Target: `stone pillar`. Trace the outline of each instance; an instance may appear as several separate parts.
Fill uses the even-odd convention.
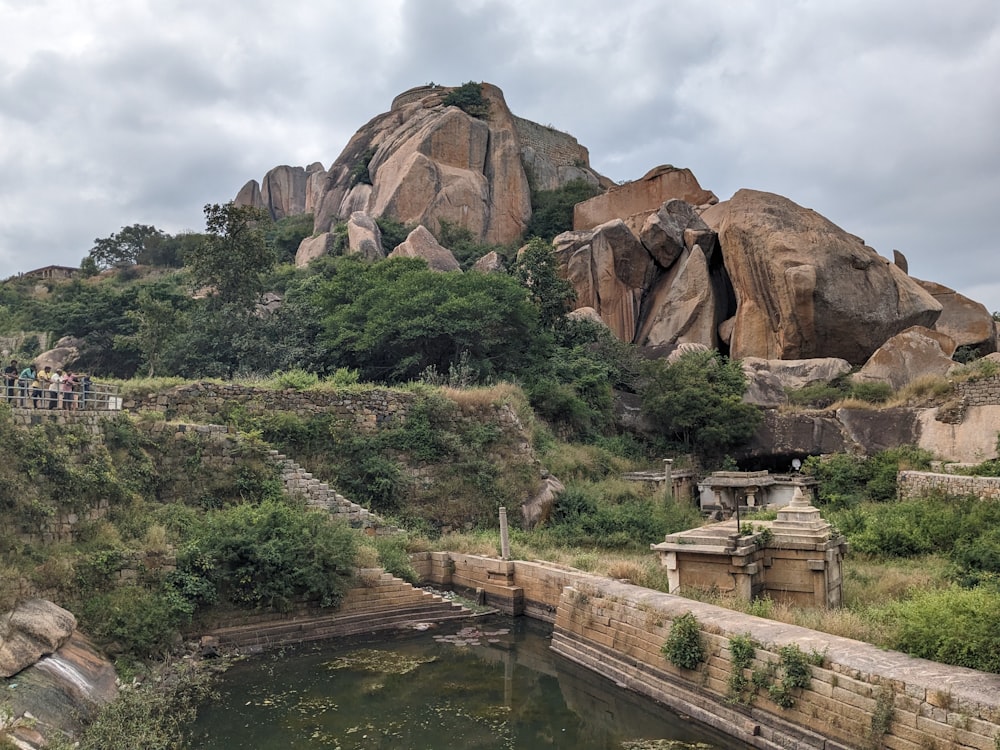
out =
[[[509,537],[507,515],[505,507],[500,507],[499,512],[501,551],[501,558],[507,561],[510,557]]]
[[[664,467],[664,482],[667,499],[672,499],[674,496],[673,488],[672,467],[673,459],[663,459]]]

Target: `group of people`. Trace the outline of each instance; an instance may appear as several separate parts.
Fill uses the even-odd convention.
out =
[[[21,369],[16,359],[12,359],[3,371],[6,399],[11,405],[26,407],[74,410],[80,405],[86,406],[91,384],[90,378],[85,375],[78,376],[68,370],[55,369],[48,365],[37,369],[32,363]]]

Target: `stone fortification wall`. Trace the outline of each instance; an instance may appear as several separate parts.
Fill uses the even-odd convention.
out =
[[[153,410],[163,412],[165,419],[187,421],[225,423],[235,411],[241,410],[252,417],[275,412],[291,412],[301,417],[330,412],[347,421],[353,421],[360,430],[373,431],[383,424],[405,421],[407,411],[414,400],[414,394],[384,389],[323,391],[269,390],[234,384],[200,382],[176,387],[172,389],[138,398],[128,398],[123,403],[123,408],[134,412]]]
[[[428,84],[411,88],[397,95],[392,101],[390,108],[391,111],[398,109],[407,104],[419,101],[430,94],[435,93],[440,93],[449,88],[435,84]]]
[[[556,566],[452,553],[426,553],[415,557],[415,566],[429,583],[475,591],[483,598],[513,612],[554,621],[553,650],[639,693],[645,694],[759,748],[795,747],[824,749],[874,747],[913,750],[930,747],[956,747],[995,750],[1000,732],[1000,676],[942,665],[883,650],[867,644],[764,619]],[[734,669],[729,649],[730,637],[747,635],[757,643],[752,668],[764,673],[773,664],[780,681],[780,648],[793,645],[823,662],[812,666],[808,687],[792,691],[793,705],[783,708],[772,701],[766,689],[735,701],[730,685]],[[660,653],[674,619],[690,611],[698,620],[707,659],[695,670],[679,669]]]
[[[1000,375],[957,383],[956,388],[965,405],[970,406],[1000,405]]]
[[[898,495],[902,499],[910,499],[920,497],[932,492],[940,492],[957,496],[973,496],[983,499],[1000,499],[1000,477],[987,477],[915,471],[900,471],[897,478]]]
[[[589,151],[571,135],[537,123],[515,116],[514,123],[522,148],[531,147],[536,153],[545,157],[555,166],[584,166],[589,165]]]

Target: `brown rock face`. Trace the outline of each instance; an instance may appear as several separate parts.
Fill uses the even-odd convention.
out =
[[[421,224],[436,233],[442,220],[470,230],[477,242],[505,244],[519,240],[530,217],[530,189],[521,161],[517,119],[510,112],[498,87],[482,83],[483,98],[490,103],[486,119],[475,119],[457,108],[443,106],[444,95],[451,89],[436,87],[398,97],[391,111],[378,116],[357,132],[328,171],[316,203],[315,231],[328,231],[333,223],[360,210],[372,217],[389,216],[406,224]]]
[[[328,253],[333,244],[333,235],[329,232],[325,232],[315,237],[308,237],[302,240],[296,253],[295,262],[296,267],[303,267],[308,265],[311,261]]]
[[[592,307],[619,339],[630,342],[634,340],[642,296],[654,273],[654,262],[647,251],[621,220],[614,220],[587,232],[566,232],[556,237],[553,242],[561,276],[571,282],[577,294],[576,307]]]
[[[995,323],[985,306],[970,299],[938,283],[914,279],[920,286],[934,297],[942,306],[942,313],[934,325],[934,329],[951,337],[957,346],[965,346],[978,347],[982,355],[996,351],[997,347]]]
[[[692,250],[684,250],[680,260],[654,283],[643,305],[644,314],[636,340],[640,344],[648,346],[670,345],[682,343],[697,343],[716,349],[718,344],[719,307],[706,255],[696,244]]]
[[[260,192],[260,196],[263,207],[269,211],[271,218],[277,221],[288,216],[304,213],[306,209],[306,192],[307,174],[304,168],[284,165],[273,168],[265,175]]]
[[[689,203],[678,199],[673,199],[663,204],[657,211],[646,218],[639,236],[642,243],[660,266],[668,269],[685,249],[690,249],[697,243],[707,255],[711,255],[715,248],[716,241],[715,234],[704,222]]]
[[[839,357],[855,364],[863,363],[885,340],[913,325],[932,326],[941,312],[941,305],[901,270],[876,254],[873,249],[816,213],[778,195],[741,189],[727,202],[708,209],[701,217],[718,233],[727,272],[735,292],[737,307],[730,343],[732,357],[756,356],[768,359],[800,359],[818,357]]]
[[[640,214],[649,214],[655,212],[666,202],[672,199],[680,199],[695,206],[718,202],[716,197],[711,191],[703,190],[690,170],[666,165],[655,168],[638,180],[611,189],[605,193],[575,205],[573,224],[575,231],[586,231],[613,219],[625,219]]]
[[[347,224],[349,251],[363,256],[366,260],[373,261],[381,259],[385,257],[381,236],[381,232],[377,224],[368,215],[361,212],[353,212]]]
[[[915,326],[892,337],[881,346],[852,378],[856,382],[886,382],[894,389],[899,389],[916,378],[927,375],[945,375],[954,364],[951,358],[955,350],[955,342],[947,335],[927,328]]]
[[[12,611],[0,616],[0,676],[10,677],[36,662],[41,657],[55,651],[67,641],[76,627],[76,619],[71,613],[46,600],[36,599],[23,602]]]
[[[388,257],[403,257],[422,258],[426,260],[431,270],[443,272],[448,271],[460,271],[460,265],[450,251],[440,245],[424,226],[419,226],[408,235],[407,239],[393,250]]]

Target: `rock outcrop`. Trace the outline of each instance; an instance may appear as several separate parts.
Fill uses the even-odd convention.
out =
[[[771,373],[779,382],[784,389],[797,390],[816,383],[827,383],[850,372],[852,366],[846,360],[835,358],[821,358],[794,360],[766,360],[755,357],[745,357],[742,361],[744,369],[748,371],[759,372],[765,371]]]
[[[437,234],[443,221],[470,231],[475,241],[491,244],[508,244],[520,241],[532,213],[526,163],[534,178],[554,187],[576,178],[604,186],[612,183],[589,168],[587,151],[571,137],[512,115],[499,88],[483,83],[480,91],[489,108],[480,119],[444,102],[452,88],[431,85],[410,90],[395,98],[391,110],[375,117],[355,134],[327,172],[318,163],[308,168],[281,166],[270,171],[259,189],[252,180],[238,194],[237,203],[266,207],[275,219],[295,213],[314,211],[314,233],[320,235],[331,230],[333,225],[359,211],[373,218],[387,216],[406,224],[420,224]]]
[[[375,221],[362,211],[354,211],[347,222],[348,248],[350,253],[360,255],[367,260],[374,261],[385,257],[382,241],[381,231]]]
[[[860,370],[851,377],[854,382],[878,382],[887,383],[895,390],[920,377],[931,375],[944,376],[954,364],[951,358],[955,350],[955,343],[948,335],[916,325],[891,338],[878,348]]]
[[[941,312],[941,305],[915,281],[863,243],[815,212],[778,195],[742,189],[729,200],[703,212],[706,223],[718,233],[725,266],[736,297],[736,309],[729,349],[733,357],[757,356],[767,359],[799,359],[817,357],[838,357],[857,365],[863,362],[887,339],[913,325],[932,327]]]
[[[702,188],[690,169],[662,165],[654,168],[641,178],[610,189],[605,193],[578,204],[574,208],[573,227],[575,231],[585,231],[614,219],[622,219],[636,231],[641,228],[647,216],[671,199],[680,199],[694,206],[710,205],[719,201],[713,193]]]
[[[0,616],[0,677],[10,677],[38,661],[42,656],[53,653],[65,643],[76,628],[76,619],[71,613],[47,600],[34,599],[22,602],[13,610]]]
[[[440,272],[453,271],[460,271],[460,265],[451,252],[439,244],[428,230],[422,226],[418,226],[408,235],[406,240],[394,249],[388,257],[400,257],[423,258],[427,263],[431,270]]]
[[[942,313],[933,326],[935,330],[948,335],[955,343],[956,347],[969,347],[977,349],[981,356],[997,351],[996,327],[995,322],[986,307],[938,283],[913,279],[942,305]]]
[[[643,295],[655,272],[652,258],[635,236],[619,218],[588,231],[563,233],[553,240],[557,262],[562,275],[571,282],[577,294],[576,306],[593,308],[620,340],[629,341],[634,339]]]

